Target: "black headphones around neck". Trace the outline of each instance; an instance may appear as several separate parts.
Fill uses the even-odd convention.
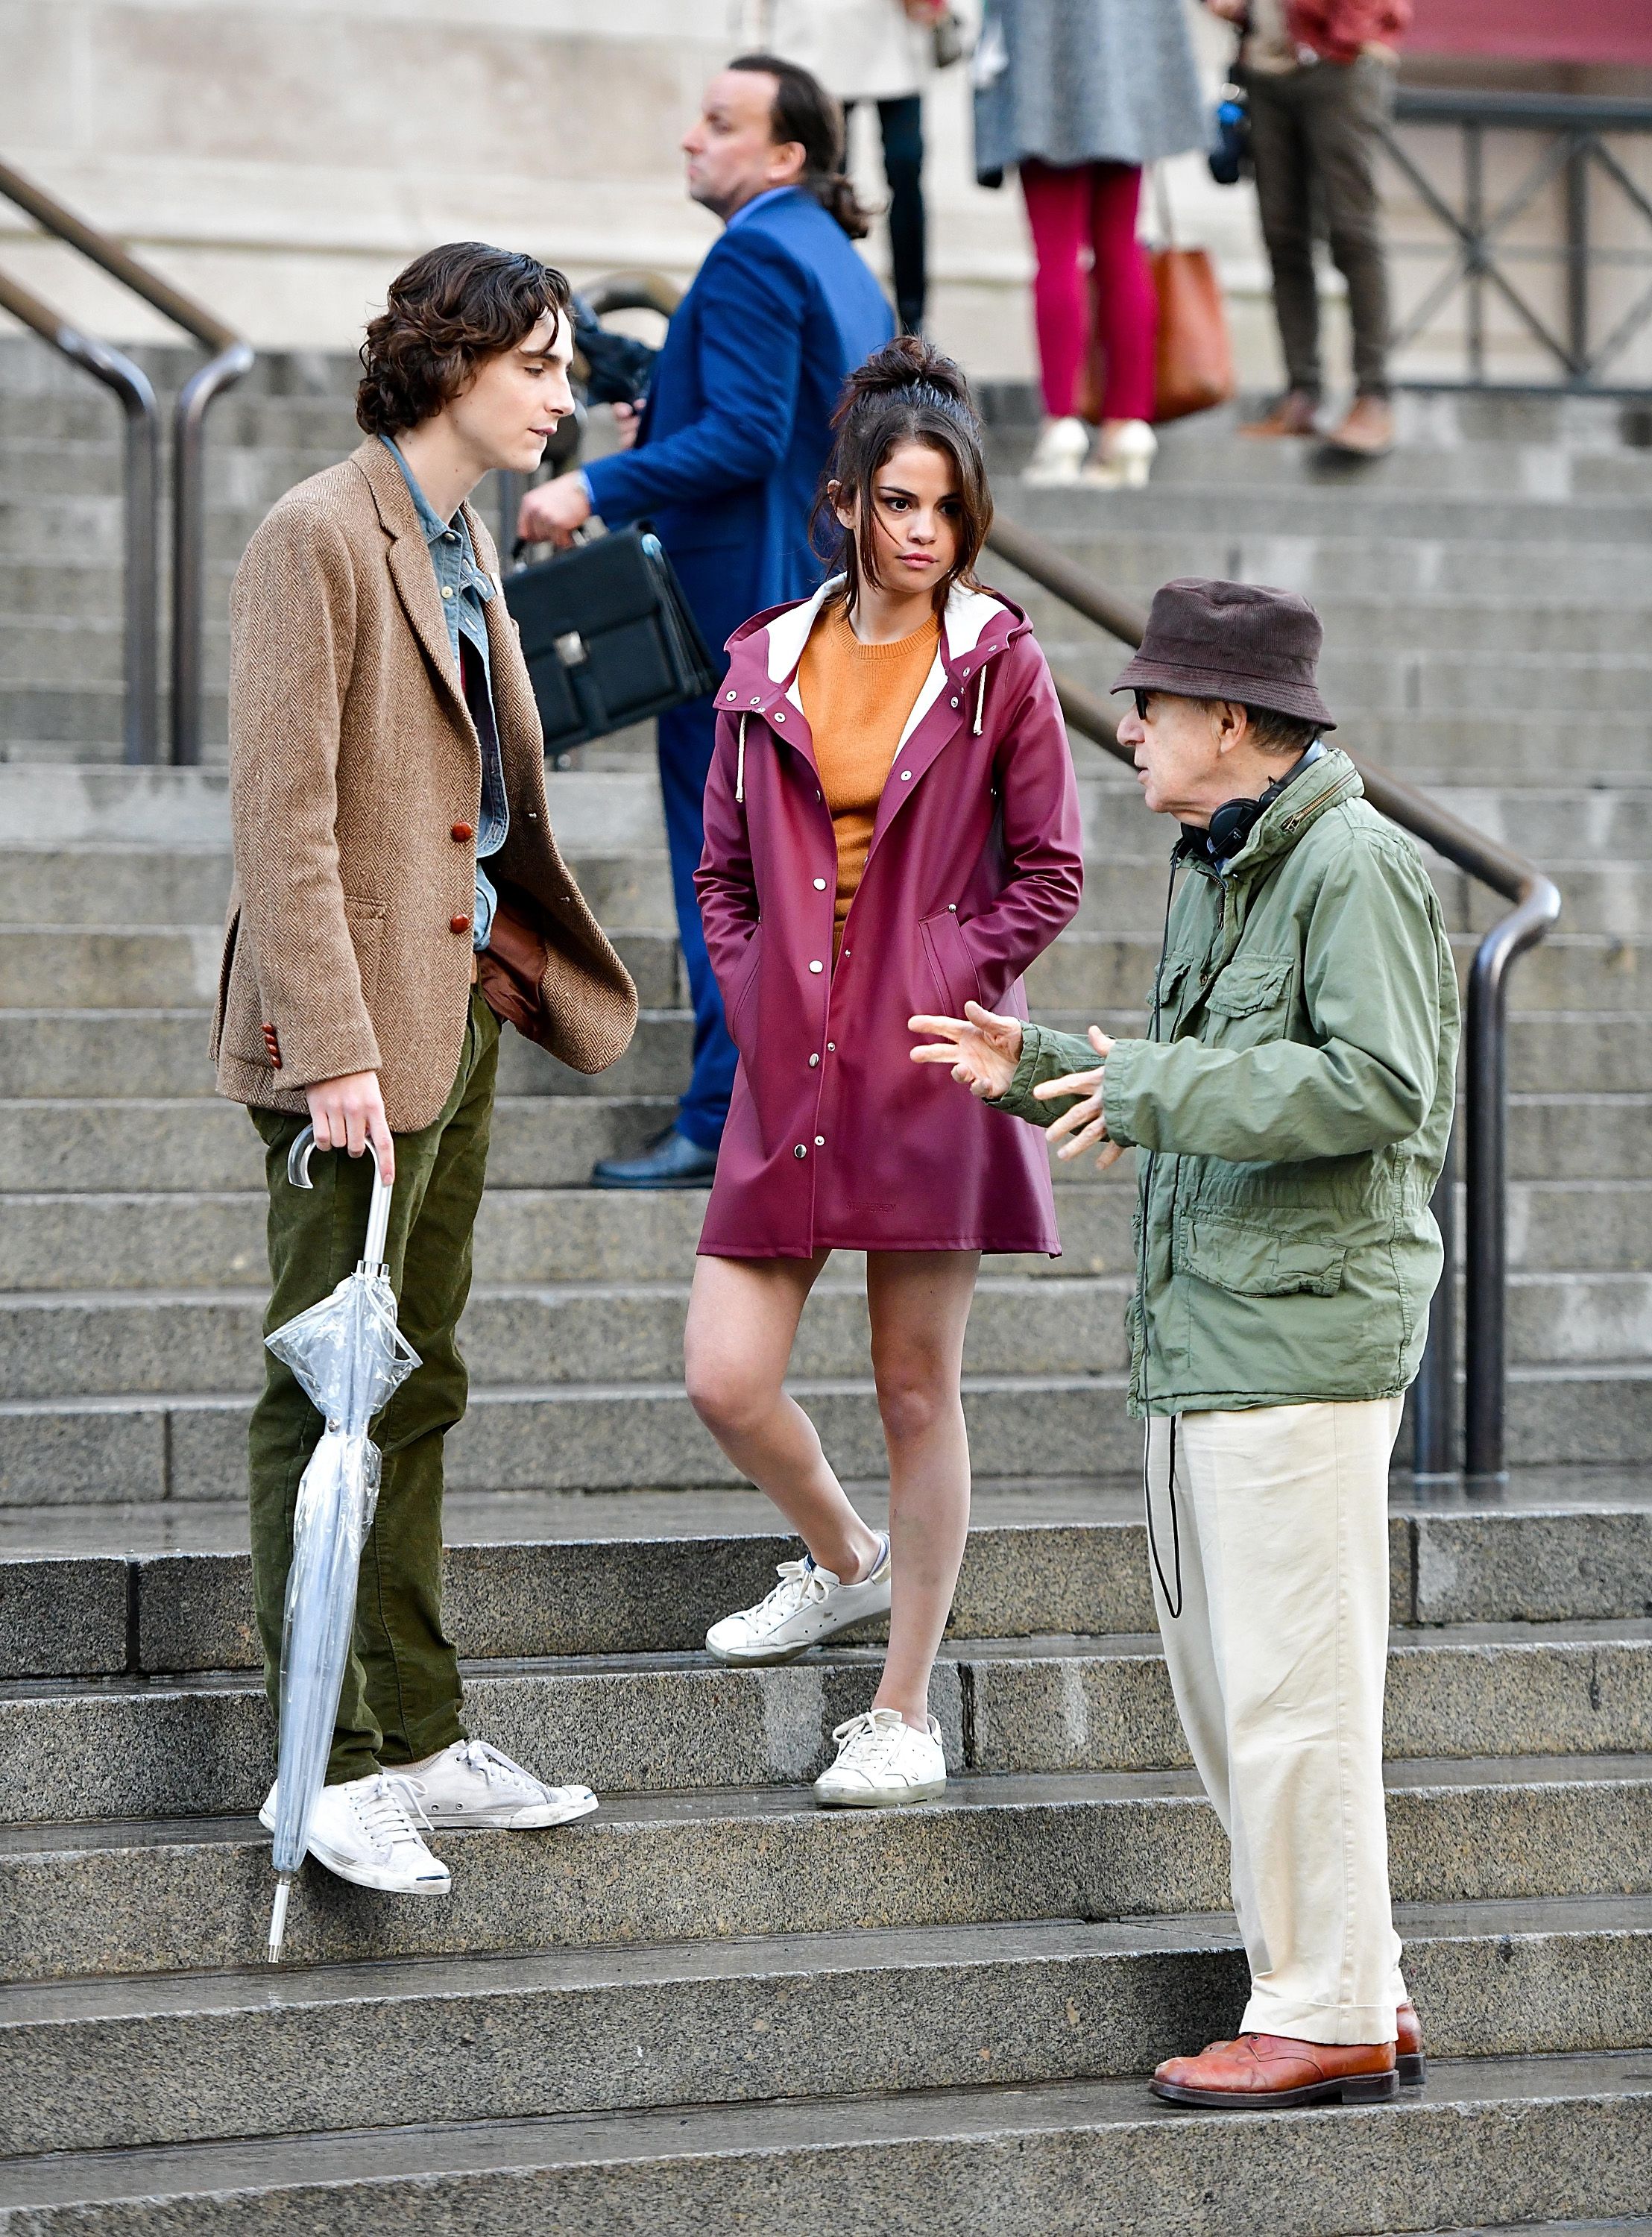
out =
[[[1268,807],[1305,768],[1322,756],[1324,749],[1317,738],[1290,769],[1271,782],[1257,799],[1237,798],[1224,803],[1214,811],[1206,829],[1191,833],[1200,848],[1218,862],[1225,862],[1238,853]]]

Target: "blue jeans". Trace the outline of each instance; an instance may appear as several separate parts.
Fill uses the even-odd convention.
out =
[[[714,747],[715,698],[708,695],[658,718],[657,749],[679,934],[688,973],[694,1018],[693,1071],[688,1086],[680,1101],[676,1124],[686,1138],[702,1149],[715,1151],[726,1120],[738,1057],[725,1025],[722,1004],[706,947],[694,880],[703,850],[703,795]]]

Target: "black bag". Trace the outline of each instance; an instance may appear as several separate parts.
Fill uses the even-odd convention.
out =
[[[506,604],[520,628],[523,648],[542,719],[547,757],[556,758],[572,749],[701,697],[715,687],[718,671],[657,537],[636,526],[591,539],[503,578]]]

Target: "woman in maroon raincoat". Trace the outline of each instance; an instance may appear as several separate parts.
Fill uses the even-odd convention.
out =
[[[740,1060],[698,1258],[685,1346],[690,1397],[726,1453],[785,1512],[808,1548],[763,1602],[713,1626],[707,1645],[729,1662],[782,1662],[849,1625],[889,1610],[891,1648],[872,1709],[839,1729],[839,1757],[815,1785],[822,1802],[876,1805],[938,1795],[945,1768],[926,1693],[962,1557],[969,1505],[969,1459],[960,1392],[963,1345],[980,1254],[1059,1251],[1045,1145],[910,1060],[913,1013],[961,1014],[967,1001],[1024,1017],[1022,974],[1076,914],[1082,889],[1079,812],[1069,748],[1049,670],[1022,611],[977,585],[972,571],[991,516],[977,420],[962,373],[919,340],[905,336],[871,359],[847,383],[821,517],[836,516],[842,571],[812,600],[755,617],[731,639],[697,881],[707,941]],[[880,1537],[856,1514],[783,1381],[804,1303],[833,1249],[865,1250],[873,1366],[891,1468],[890,1533]]]

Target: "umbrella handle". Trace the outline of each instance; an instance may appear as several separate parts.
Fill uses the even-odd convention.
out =
[[[369,1150],[372,1163],[372,1188],[367,1230],[361,1264],[369,1272],[380,1273],[385,1270],[385,1251],[392,1188],[384,1181],[376,1151]],[[314,1187],[308,1168],[316,1146],[313,1126],[307,1123],[296,1137],[290,1150],[287,1163],[287,1177],[290,1185],[306,1190]]]

